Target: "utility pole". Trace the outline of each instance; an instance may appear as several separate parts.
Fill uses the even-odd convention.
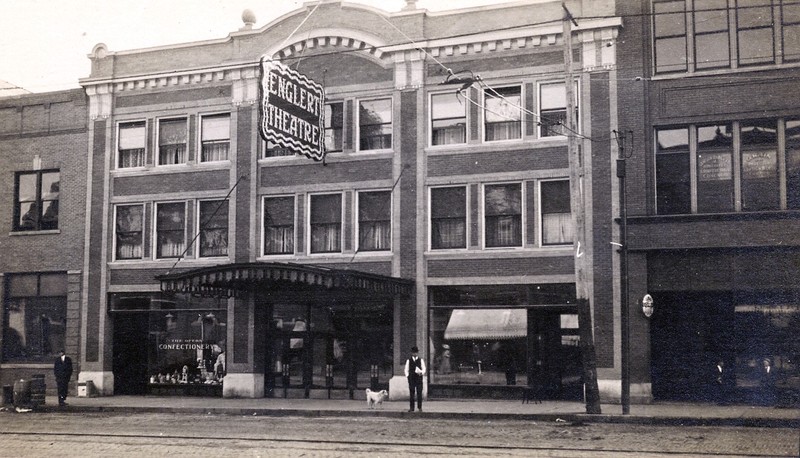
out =
[[[619,153],[617,161],[617,177],[619,178],[620,208],[620,289],[621,359],[621,396],[622,414],[626,415],[630,413],[630,307],[628,300],[628,258],[627,235],[627,213],[626,190],[626,158],[624,150],[625,136],[618,133],[617,138]]]
[[[601,410],[596,368],[596,362],[592,320],[586,274],[586,260],[585,225],[585,207],[583,191],[583,165],[576,136],[577,128],[574,95],[574,79],[572,67],[572,25],[577,23],[564,3],[561,3],[564,11],[563,30],[565,70],[566,120],[566,132],[568,147],[570,178],[571,211],[575,234],[574,239],[575,252],[576,304],[578,314],[586,409],[586,414],[600,414]]]

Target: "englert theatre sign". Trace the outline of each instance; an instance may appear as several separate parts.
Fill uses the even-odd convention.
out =
[[[322,86],[278,61],[261,58],[261,98],[259,131],[263,139],[283,147],[296,154],[301,154],[318,161],[324,159],[324,90]]]

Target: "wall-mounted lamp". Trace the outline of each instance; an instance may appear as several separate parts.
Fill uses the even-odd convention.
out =
[[[652,296],[646,293],[642,300],[642,312],[647,318],[651,317],[654,311],[654,302]]]

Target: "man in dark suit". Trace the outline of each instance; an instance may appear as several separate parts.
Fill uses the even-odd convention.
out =
[[[55,360],[54,367],[54,373],[57,385],[59,406],[65,406],[68,393],[69,380],[70,380],[73,370],[72,362],[70,358],[66,356],[64,351],[62,349],[59,353],[59,357]]]
[[[410,405],[409,412],[414,412],[415,400],[418,410],[422,412],[423,384],[423,376],[426,371],[426,366],[424,361],[418,354],[418,348],[415,346],[411,348],[411,356],[406,362],[404,372],[408,380],[410,396]]]
[[[760,380],[761,394],[760,392],[761,403],[765,405],[774,405],[776,398],[776,388],[775,384],[776,378],[776,373],[774,367],[773,367],[769,358],[763,358],[762,365],[760,371]]]

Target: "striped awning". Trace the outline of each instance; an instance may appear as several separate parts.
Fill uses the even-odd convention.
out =
[[[214,297],[226,296],[231,297],[249,291],[264,288],[287,288],[308,287],[332,290],[344,290],[365,291],[381,295],[390,296],[400,295],[407,296],[412,293],[414,282],[409,280],[346,269],[335,269],[322,266],[285,263],[255,263],[227,264],[184,271],[157,276],[163,292],[182,293]]]
[[[527,310],[523,309],[454,309],[451,315],[444,336],[444,340],[485,339],[503,340],[527,336]]]

